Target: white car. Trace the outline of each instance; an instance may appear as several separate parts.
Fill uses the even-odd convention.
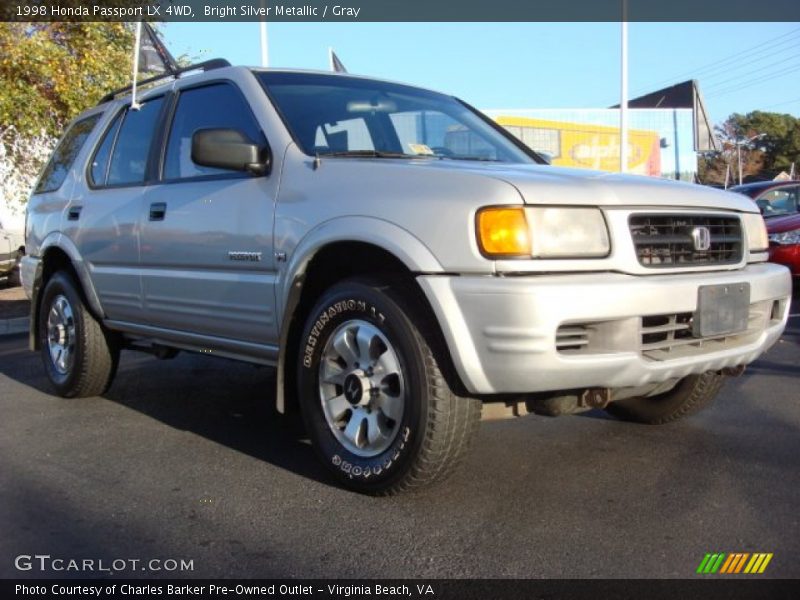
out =
[[[20,285],[20,272],[19,265],[21,258],[24,254],[24,238],[23,234],[6,229],[1,221],[0,223],[0,277],[7,277],[8,285],[13,286]]]

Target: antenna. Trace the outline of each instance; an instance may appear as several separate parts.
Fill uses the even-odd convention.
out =
[[[139,110],[141,106],[136,100],[137,84],[141,38],[142,22],[137,20],[135,27],[135,39],[133,63],[133,73],[132,71],[133,80],[131,100],[131,110]]]

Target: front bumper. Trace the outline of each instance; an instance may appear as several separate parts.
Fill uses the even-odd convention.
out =
[[[600,387],[613,388],[644,385],[750,363],[779,339],[788,319],[791,290],[790,273],[782,266],[763,263],[732,271],[640,276],[612,273],[501,277],[493,276],[421,276],[417,278],[438,319],[457,371],[468,392],[476,394],[520,393]],[[660,330],[658,324],[679,321],[697,309],[698,287],[705,285],[744,283],[750,283],[750,312],[746,331],[722,337],[651,343],[667,335],[643,332]]]

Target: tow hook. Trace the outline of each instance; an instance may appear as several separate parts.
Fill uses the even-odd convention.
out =
[[[737,365],[739,366],[724,368],[722,371],[723,374],[732,377],[739,377],[744,373],[746,369],[746,365]]]
[[[611,400],[611,388],[588,388],[580,396],[580,405],[600,409],[605,408]]]

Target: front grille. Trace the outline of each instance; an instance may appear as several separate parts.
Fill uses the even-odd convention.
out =
[[[629,225],[638,260],[643,266],[652,268],[667,267],[720,265],[737,263],[741,260],[743,251],[743,237],[739,218],[731,216],[697,215],[661,215],[632,215],[629,219]],[[710,234],[710,246],[704,250],[696,248],[692,233],[694,228],[706,227]]]

